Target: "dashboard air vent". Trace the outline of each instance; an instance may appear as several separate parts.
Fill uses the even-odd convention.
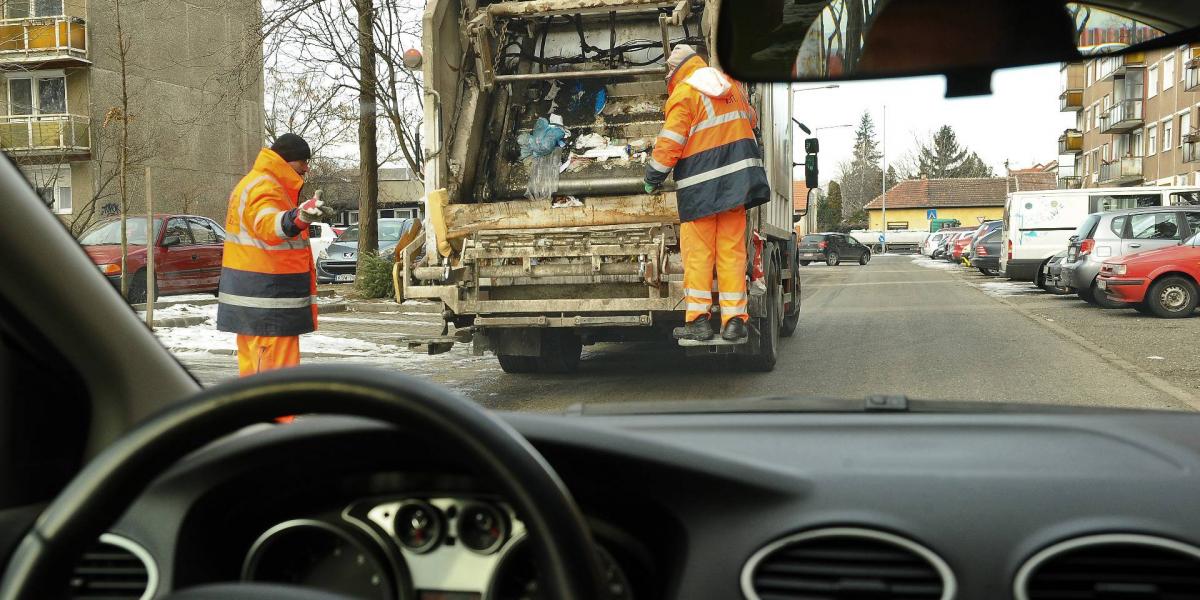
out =
[[[128,539],[110,534],[104,534],[97,543],[86,551],[74,569],[71,577],[68,597],[72,600],[144,600],[152,596],[157,583],[157,572],[153,561],[145,549]]]
[[[948,566],[940,557],[912,541],[882,531],[845,527],[803,532],[775,541],[759,551],[747,562],[742,575],[743,594],[750,600],[817,599],[829,600],[870,598],[876,600],[947,600],[954,597],[957,583]]]
[[[1071,539],[1047,548],[1030,558],[1017,573],[1014,593],[1018,600],[1100,599],[1181,600],[1188,598],[1200,598],[1200,548],[1168,539],[1136,534],[1107,534]]]

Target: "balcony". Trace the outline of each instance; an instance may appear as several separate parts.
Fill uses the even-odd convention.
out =
[[[1083,186],[1083,178],[1080,176],[1061,176],[1058,178],[1057,187],[1059,189],[1081,189]]]
[[[1102,81],[1114,77],[1120,78],[1125,76],[1130,69],[1145,69],[1145,52],[1135,52],[1113,57],[1107,57],[1100,59],[1099,66],[1099,71],[1097,75],[1097,81]]]
[[[1126,157],[1111,162],[1102,164],[1099,171],[1099,183],[1107,185],[1128,185],[1143,181],[1143,157]]]
[[[58,115],[30,115],[0,116],[0,148],[16,157],[27,157],[32,162],[61,162],[65,160],[87,158],[90,154],[90,119],[86,116],[67,114]]]
[[[1103,114],[1100,120],[1100,132],[1105,134],[1112,133],[1125,133],[1143,126],[1143,101],[1139,99],[1131,99],[1116,103]]]
[[[1076,129],[1067,129],[1064,133],[1058,140],[1059,155],[1074,154],[1081,154],[1083,150],[1083,133]]]
[[[80,66],[91,64],[88,60],[87,35],[85,21],[79,17],[58,16],[0,20],[0,65]]]
[[[1060,111],[1078,111],[1083,109],[1083,93],[1085,85],[1085,68],[1083,63],[1065,63],[1062,68],[1062,92],[1060,96]]]
[[[1200,132],[1191,132],[1183,136],[1183,163],[1189,163],[1200,162]]]

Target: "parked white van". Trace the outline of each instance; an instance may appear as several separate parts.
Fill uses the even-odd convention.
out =
[[[1004,228],[1000,266],[1006,277],[1018,280],[1035,281],[1041,286],[1041,268],[1053,255],[1066,249],[1069,238],[1088,214],[1120,209],[1159,206],[1200,204],[1200,187],[1120,187],[1014,192],[1008,195],[1004,212]]]

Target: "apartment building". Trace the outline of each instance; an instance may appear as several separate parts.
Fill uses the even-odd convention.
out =
[[[260,12],[258,2],[215,0],[198,4],[187,0],[121,0],[122,26],[130,48],[125,63],[130,103],[128,114],[129,140],[128,196],[131,211],[145,211],[145,175],[150,175],[156,211],[189,212],[223,219],[230,190],[250,166],[263,141],[262,51],[257,34]],[[17,162],[49,206],[78,233],[89,224],[119,211],[119,152],[122,126],[120,61],[113,0],[0,0],[0,72],[6,92],[0,95],[0,148]]]
[[[1063,132],[1059,139],[1060,167],[1059,188],[1143,185],[1200,185],[1200,135],[1196,132],[1200,122],[1200,48],[1182,46],[1062,65],[1061,110],[1077,113],[1076,126]]]

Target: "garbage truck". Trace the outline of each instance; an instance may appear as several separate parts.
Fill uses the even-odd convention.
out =
[[[655,341],[683,345],[685,354],[724,354],[735,369],[773,370],[783,339],[796,332],[801,304],[792,193],[792,108],[788,84],[745,84],[759,119],[758,134],[772,191],[771,201],[747,212],[749,336],[745,343],[673,341],[672,329],[683,324],[685,312],[678,215],[672,179],[652,195],[643,190],[644,167],[664,122],[663,108],[667,95],[665,58],[676,43],[691,43],[716,67],[716,0],[534,0],[485,3],[468,0],[431,0],[426,4],[420,63],[424,81],[425,236],[398,250],[394,273],[398,297],[439,302],[446,325],[442,335],[410,343],[431,353],[445,352],[457,343],[471,343],[476,354],[493,353],[506,373],[571,372],[578,367],[583,345]],[[556,131],[553,169],[531,148],[549,128]],[[808,155],[808,175],[815,178],[816,154]]]

